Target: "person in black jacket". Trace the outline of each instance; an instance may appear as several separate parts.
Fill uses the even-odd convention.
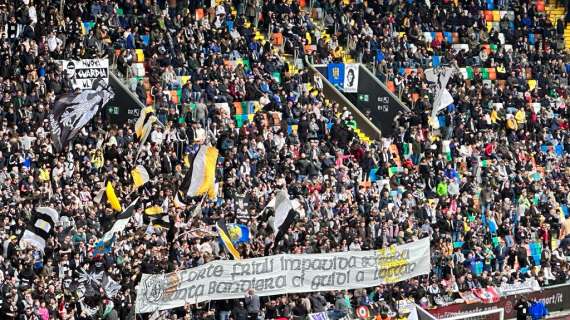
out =
[[[308,315],[308,311],[307,309],[302,302],[300,298],[295,301],[295,305],[292,310],[293,315],[293,319],[304,319],[304,317]]]
[[[315,313],[322,312],[325,310],[326,305],[326,301],[324,297],[318,292],[312,294],[308,297],[311,303],[311,311]]]
[[[517,315],[517,320],[526,320],[529,314],[529,304],[525,297],[521,296],[516,305]]]
[[[230,318],[230,319],[237,320],[246,320],[248,319],[248,315],[247,311],[244,306],[244,302],[240,300],[231,311]]]
[[[278,312],[275,299],[268,302],[265,307],[265,318],[268,319],[273,319],[277,318],[278,314]]]

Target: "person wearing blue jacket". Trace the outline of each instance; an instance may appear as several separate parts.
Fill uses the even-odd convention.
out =
[[[533,320],[537,320],[544,319],[548,314],[548,310],[545,305],[544,301],[533,300],[530,307],[529,312],[532,319]]]

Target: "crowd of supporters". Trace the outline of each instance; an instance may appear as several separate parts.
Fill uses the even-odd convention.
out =
[[[570,198],[568,56],[564,43],[565,17],[554,23],[531,0],[490,1],[505,14],[489,28],[485,14],[489,1],[321,0],[309,2],[274,0],[225,1],[107,0],[74,1],[0,0],[0,192],[0,296],[1,319],[133,319],[135,288],[142,273],[161,273],[195,267],[213,260],[230,258],[216,237],[194,237],[184,231],[211,226],[220,218],[249,226],[252,240],[237,247],[244,258],[283,253],[317,253],[377,249],[430,237],[433,270],[430,275],[395,284],[358,290],[261,297],[250,291],[244,300],[216,301],[169,310],[160,315],[166,319],[301,319],[311,313],[333,310],[331,317],[351,315],[356,307],[367,304],[383,318],[397,317],[397,301],[408,298],[427,308],[453,303],[463,291],[534,279],[542,286],[565,283],[570,275],[567,257],[570,252],[570,220],[566,220]],[[55,60],[107,58],[143,104],[153,106],[160,123],[140,151],[133,124],[114,125],[102,110],[61,154],[53,152],[48,115],[57,97],[74,89]],[[412,110],[394,119],[395,134],[376,141],[364,141],[356,133],[352,114],[324,96],[321,81],[300,64],[340,62],[348,56],[367,65],[382,81],[394,83],[396,95]],[[113,182],[118,197],[125,206],[139,195],[145,205],[164,205],[171,222],[170,229],[146,225],[142,204],[125,231],[116,240],[110,253],[94,255],[94,244],[115,222],[115,212],[104,202],[93,201],[107,180]],[[188,210],[175,207],[173,199],[199,143],[216,145],[220,153],[216,172],[218,195],[215,201],[204,200],[198,215],[192,210],[202,199],[189,199]],[[496,80],[486,79],[482,71],[466,77],[457,70],[448,86],[455,102],[439,114],[437,130],[432,122],[433,89],[425,80],[422,70],[434,66],[434,57],[453,68],[495,68]],[[284,188],[301,204],[295,222],[282,240],[275,244],[273,231],[261,214],[276,191]],[[38,205],[56,208],[65,218],[42,252],[18,242]],[[111,299],[101,291],[82,297],[69,285],[83,274],[104,271],[122,286]],[[234,102],[255,101],[260,107],[251,119],[236,121]],[[139,163],[149,170],[153,181],[134,191],[130,171]],[[427,37],[430,32],[454,32],[456,40]],[[278,32],[284,41],[275,46],[271,37]],[[87,306],[98,313],[87,317]]]

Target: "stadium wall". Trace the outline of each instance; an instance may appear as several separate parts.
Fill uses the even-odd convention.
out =
[[[510,295],[500,299],[498,303],[490,304],[479,303],[467,304],[454,304],[434,309],[428,309],[427,311],[439,319],[447,318],[455,316],[472,314],[472,313],[500,308],[504,308],[505,312],[504,317],[507,319],[516,318],[517,314],[515,307],[520,295]],[[570,311],[570,284],[564,284],[545,288],[543,290],[524,294],[528,301],[535,299],[544,301],[550,313],[568,311]]]

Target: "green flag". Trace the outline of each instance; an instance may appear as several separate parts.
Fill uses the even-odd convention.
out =
[[[471,80],[474,79],[474,75],[473,68],[468,66],[464,69],[466,69],[467,77],[467,79]]]
[[[409,143],[404,143],[403,146],[403,155],[406,156],[410,154],[411,154],[412,145]]]
[[[245,58],[243,58],[242,61],[244,66],[244,70],[248,72],[251,71],[251,68],[249,59]]]
[[[479,68],[479,72],[480,71],[482,75],[482,79],[484,80],[488,80],[489,78],[489,73],[487,68]]]
[[[275,81],[279,84],[281,83],[281,76],[280,72],[276,71],[272,73],[272,76]]]

